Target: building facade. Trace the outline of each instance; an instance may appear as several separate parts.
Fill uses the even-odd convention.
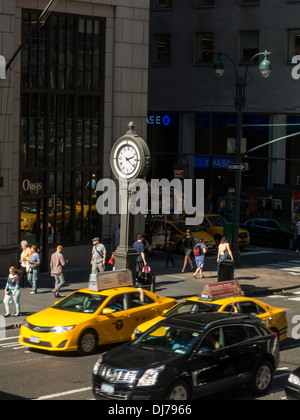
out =
[[[112,177],[109,160],[112,143],[126,132],[128,123],[133,120],[140,137],[147,138],[147,128],[149,9],[149,0],[93,0],[89,1],[69,0],[59,0],[47,18],[36,28],[39,16],[49,2],[38,0],[0,0],[0,53],[8,62],[21,44],[23,48],[6,73],[6,80],[0,80],[0,125],[2,134],[0,140],[0,276],[6,276],[9,265],[17,265],[21,239],[39,245],[43,269],[48,269],[49,256],[57,243],[63,243],[66,254],[70,254],[70,266],[86,266],[90,263],[91,237],[100,236],[109,249],[119,221],[107,216],[100,217],[96,210],[96,184],[99,179]]]
[[[234,173],[228,170],[228,164],[234,162],[235,156],[233,147],[237,129],[237,117],[235,105],[236,85],[235,69],[228,58],[222,57],[225,67],[223,78],[217,78],[213,70],[213,65],[217,59],[217,51],[229,54],[237,65],[241,77],[250,61],[256,53],[267,50],[273,53],[267,58],[271,61],[273,70],[269,78],[262,78],[258,70],[260,60],[249,66],[246,82],[246,102],[244,111],[242,151],[247,151],[271,140],[299,132],[300,106],[298,95],[300,87],[299,71],[300,37],[300,1],[278,0],[261,1],[255,0],[151,0],[148,137],[153,153],[153,176],[173,178],[176,169],[180,168],[186,178],[205,178],[206,203],[212,208],[229,216],[234,206]],[[298,203],[294,203],[292,191],[298,190],[300,153],[299,137],[295,136],[249,153],[245,160],[249,165],[249,171],[242,173],[243,218],[259,214],[274,215],[275,211],[289,220]],[[292,186],[284,195],[282,186],[286,185]]]

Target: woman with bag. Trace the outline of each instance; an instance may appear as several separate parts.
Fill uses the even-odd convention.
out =
[[[37,292],[38,269],[40,265],[40,257],[38,251],[37,245],[33,245],[31,248],[32,254],[31,254],[28,266],[27,275],[28,273],[28,281],[32,287],[32,290],[31,294],[36,294]]]
[[[3,302],[5,306],[6,314],[3,316],[6,317],[10,316],[10,305],[13,299],[15,304],[16,310],[15,315],[16,317],[20,315],[20,277],[21,271],[12,266],[9,270],[9,275],[7,281],[6,288],[5,286],[4,300]]]
[[[222,237],[221,241],[218,248],[218,253],[217,262],[229,260],[231,259],[232,261],[234,260],[233,255],[226,237]]]
[[[197,274],[200,273],[200,278],[203,278],[203,270],[205,259],[205,254],[207,253],[207,249],[203,238],[200,238],[199,243],[195,245],[194,252],[195,260],[197,268],[193,276],[196,278]]]

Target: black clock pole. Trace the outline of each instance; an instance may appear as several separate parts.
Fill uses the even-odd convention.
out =
[[[146,175],[150,167],[150,152],[146,143],[143,139],[139,137],[135,131],[135,126],[132,121],[128,126],[129,130],[125,135],[116,141],[112,149],[110,161],[112,170],[119,181],[119,192],[123,199],[123,207],[125,206],[126,212],[122,210],[120,217],[120,243],[114,254],[115,256],[115,270],[127,269],[131,270],[134,278],[136,274],[136,262],[138,255],[133,245],[136,240],[134,236],[135,230],[134,228],[136,216],[129,211],[130,194],[135,194],[128,191],[129,182],[134,180],[136,178],[145,178]],[[116,159],[116,150],[119,144],[125,141],[123,140],[128,140],[134,143],[140,151],[141,155],[140,166],[137,171],[135,176],[132,178],[125,177],[120,179],[118,175],[119,168],[117,168],[118,163]]]

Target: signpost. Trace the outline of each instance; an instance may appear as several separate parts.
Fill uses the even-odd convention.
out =
[[[249,169],[249,164],[247,163],[243,163],[239,164],[228,164],[228,170],[235,171],[248,171]]]

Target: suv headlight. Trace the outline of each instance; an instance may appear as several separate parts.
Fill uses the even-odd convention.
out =
[[[95,376],[98,375],[99,371],[103,361],[103,353],[99,358],[95,365],[93,369],[93,373]]]
[[[300,386],[300,378],[297,376],[293,374],[290,374],[289,379],[288,377],[288,382],[297,386]]]
[[[150,386],[155,385],[161,372],[165,369],[165,365],[163,365],[157,368],[148,369],[143,375],[140,379],[137,386]]]

